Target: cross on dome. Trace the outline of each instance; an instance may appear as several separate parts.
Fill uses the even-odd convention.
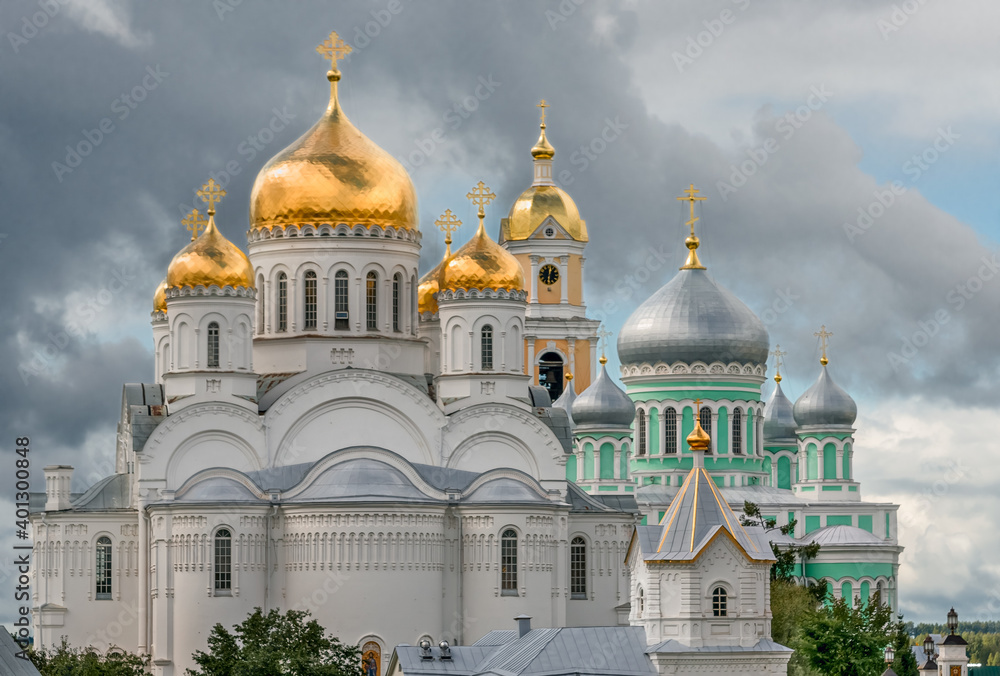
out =
[[[348,54],[352,52],[351,46],[343,41],[334,30],[325,41],[316,47],[316,52],[331,62],[331,73],[339,74],[337,67],[337,62]]]
[[[780,345],[776,344],[775,349],[769,353],[771,355],[775,357],[775,365],[776,373],[774,378],[777,383],[781,382],[782,378],[780,373],[780,369],[782,364],[782,359],[788,352],[780,350]]]
[[[191,240],[194,241],[205,228],[207,225],[208,221],[197,209],[193,209],[186,217],[181,220],[182,225],[184,225],[187,230],[191,232]]]
[[[693,183],[688,188],[684,190],[684,195],[676,198],[679,201],[687,201],[689,204],[689,220],[684,224],[690,226],[690,234],[684,242],[689,250],[689,254],[685,264],[679,269],[705,269],[698,258],[696,251],[700,243],[700,239],[695,235],[694,226],[699,219],[695,214],[695,202],[702,201],[708,199],[704,196],[697,195],[700,191],[694,188]]]
[[[606,354],[607,339],[614,334],[610,331],[608,331],[602,324],[600,328],[596,333],[599,338],[602,356],[601,354],[600,362],[603,366],[607,361]]]
[[[545,99],[542,99],[539,104],[535,104],[537,108],[538,106],[541,110],[541,127],[545,129],[545,121],[546,113],[545,109],[550,106]]]
[[[210,178],[208,182],[196,193],[202,200],[208,204],[207,214],[212,217],[215,213],[215,203],[221,200],[221,198],[227,194],[225,190],[214,181],[214,178]]]
[[[827,352],[828,344],[828,338],[834,334],[831,332],[827,331],[825,325],[822,325],[820,331],[813,334],[820,339],[822,353],[820,363],[824,366],[828,364]]]
[[[477,185],[473,188],[471,192],[467,193],[467,197],[474,205],[478,205],[478,215],[481,221],[485,216],[485,212],[484,207],[492,202],[497,197],[483,181],[479,181]]]
[[[445,233],[445,241],[450,252],[450,245],[452,241],[451,235],[462,225],[462,221],[457,218],[449,208],[434,223],[441,231]]]

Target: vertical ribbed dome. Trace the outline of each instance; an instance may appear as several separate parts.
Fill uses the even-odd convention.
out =
[[[857,405],[848,393],[838,386],[829,375],[826,365],[823,365],[820,375],[816,382],[797,399],[793,409],[795,421],[799,427],[811,425],[853,425],[857,416]]]
[[[605,366],[602,362],[600,374],[589,387],[577,397],[572,409],[572,416],[577,429],[588,427],[630,427],[635,416],[635,406],[631,399],[616,385],[607,373]]]
[[[796,436],[796,423],[793,412],[793,405],[783,392],[780,383],[776,383],[776,389],[764,408],[763,429],[765,443],[772,440],[794,440]]]
[[[574,418],[572,412],[573,405],[577,397],[573,383],[573,379],[568,377],[566,386],[561,394],[551,406],[565,410],[569,418],[570,425],[574,426]]]

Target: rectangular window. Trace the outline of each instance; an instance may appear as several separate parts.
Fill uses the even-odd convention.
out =
[[[503,533],[501,540],[501,595],[508,596],[517,596],[517,536],[515,531],[508,530]]]
[[[339,271],[335,276],[334,287],[334,294],[335,330],[345,330],[349,329],[348,290],[348,278],[347,273],[343,271]]]
[[[278,284],[278,331],[287,331],[287,279],[283,274],[279,277]]]
[[[585,542],[581,536],[573,539],[571,546],[571,598],[576,599],[586,599],[587,588],[586,587],[586,547]]]
[[[637,414],[637,434],[638,456],[646,456],[647,441],[646,436],[646,425],[645,412],[640,410]]]
[[[665,450],[665,454],[677,454],[677,424],[676,411],[672,408],[668,408],[664,414]]]
[[[214,544],[214,587],[216,595],[227,595],[231,594],[232,578],[232,539],[228,531],[223,530],[217,534]]]
[[[310,271],[306,274],[305,283],[304,326],[305,329],[317,329],[317,278],[315,273]]]
[[[219,325],[213,322],[208,325],[207,348],[207,368],[219,368]]]
[[[481,332],[481,358],[483,371],[493,370],[493,330],[491,326],[484,326]]]
[[[371,272],[367,274],[366,283],[366,326],[368,330],[377,330],[378,326],[377,305],[377,285],[378,281],[375,273]]]
[[[400,332],[400,327],[399,321],[400,319],[400,279],[398,275],[393,277],[392,288],[392,328],[394,332]]]
[[[106,537],[103,537],[98,540],[96,551],[96,568],[95,572],[96,582],[95,591],[97,600],[110,600],[112,597],[112,547],[110,539]]]

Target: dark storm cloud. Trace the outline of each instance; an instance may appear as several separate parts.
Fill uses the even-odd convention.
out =
[[[344,108],[358,127],[410,167],[420,198],[426,269],[436,261],[442,246],[431,222],[448,207],[468,221],[463,195],[481,178],[499,195],[490,212],[491,230],[532,176],[528,151],[537,136],[537,100],[549,100],[549,137],[556,148],[556,176],[577,202],[591,232],[586,269],[590,310],[616,331],[634,307],[670,277],[683,260],[683,212],[675,197],[692,182],[708,196],[699,230],[709,271],[763,317],[773,340],[787,349],[788,393],[794,399],[817,374],[814,332],[824,323],[835,332],[831,370],[858,399],[883,399],[919,390],[935,398],[996,403],[992,378],[998,367],[993,316],[1000,294],[994,259],[973,230],[926,202],[913,182],[887,206],[872,208],[887,189],[857,169],[862,151],[825,110],[842,83],[814,81],[809,72],[797,73],[798,100],[770,108],[766,90],[752,132],[734,151],[689,130],[695,120],[662,118],[641,93],[650,89],[679,96],[730,73],[706,55],[692,77],[681,77],[669,57],[639,83],[634,65],[650,42],[683,46],[705,20],[741,3],[620,4],[590,1],[477,3],[455,2],[229,3],[211,3],[75,4],[56,14],[24,44],[0,43],[0,198],[0,283],[8,292],[1,315],[0,438],[31,434],[45,462],[74,462],[72,448],[101,433],[111,454],[122,383],[151,379],[147,316],[153,291],[186,236],[178,221],[184,208],[196,205],[193,191],[213,173],[229,193],[218,210],[220,227],[235,242],[243,244],[252,179],[267,160],[308,128],[326,105],[325,67],[313,49],[333,29],[354,46],[341,87]],[[35,1],[0,6],[0,27],[17,32],[40,9]],[[729,31],[762,30],[786,4],[754,4],[755,16]],[[792,125],[784,115],[806,105],[808,119]],[[851,236],[860,210],[878,215]],[[117,275],[129,277],[117,292],[109,291]],[[931,134],[914,152],[934,142]]]

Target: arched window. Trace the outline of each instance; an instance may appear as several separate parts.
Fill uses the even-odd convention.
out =
[[[671,408],[667,408],[664,412],[665,454],[677,454],[677,418],[675,409]]]
[[[738,407],[733,410],[731,437],[732,452],[735,454],[742,454],[742,410]]]
[[[570,559],[570,572],[571,598],[578,599],[586,599],[587,586],[586,571],[586,544],[583,537],[578,536],[573,538],[571,542]]]
[[[481,361],[482,365],[481,370],[485,371],[489,370],[493,370],[493,327],[490,325],[484,325],[481,330]]]
[[[699,412],[699,421],[702,428],[711,438],[712,435],[712,413],[710,408],[706,407],[702,407]],[[710,443],[707,453],[712,453],[712,447]]]
[[[400,331],[400,298],[402,282],[401,275],[397,273],[393,276],[392,287],[392,329],[395,333]]]
[[[349,329],[348,278],[347,272],[343,270],[336,271],[334,282],[334,315],[335,321],[334,326],[335,330],[345,330]]]
[[[216,596],[231,596],[232,582],[232,536],[229,530],[224,528],[217,531],[214,540],[214,591]]]
[[[712,608],[714,617],[727,617],[727,592],[724,587],[719,586],[713,590],[712,599]]]
[[[315,272],[311,270],[305,273],[304,290],[304,329],[317,329],[317,276]]]
[[[95,596],[97,600],[110,600],[112,597],[112,544],[110,538],[106,536],[102,536],[97,541],[96,545],[95,578],[96,583],[95,590]]]
[[[644,589],[639,585],[637,595],[637,617],[643,617],[644,611]]]
[[[512,529],[507,529],[502,533],[501,540],[501,595],[508,596],[517,596],[518,573],[517,568],[517,533]]]
[[[377,290],[378,278],[377,272],[371,271],[367,273],[366,282],[366,326],[368,330],[377,330],[378,326],[378,315],[377,310],[378,292]]]
[[[286,274],[283,272],[278,274],[277,289],[277,331],[287,331],[288,319],[288,309],[287,302],[288,284]]]
[[[647,447],[646,430],[646,412],[638,409],[636,417],[636,431],[637,456],[645,456]]]
[[[216,322],[210,322],[207,328],[207,368],[219,368],[219,324]]]

